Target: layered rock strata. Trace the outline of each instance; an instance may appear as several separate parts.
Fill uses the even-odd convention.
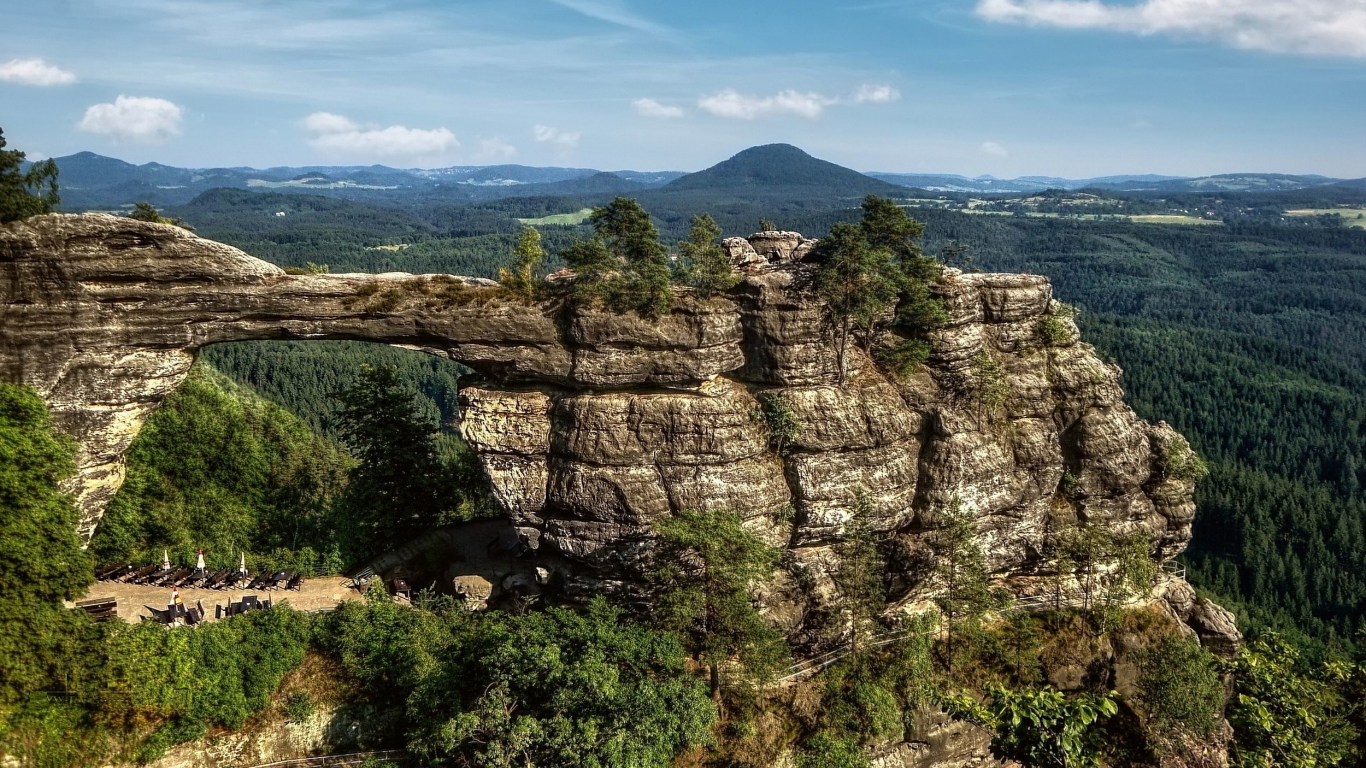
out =
[[[46,215],[0,228],[0,378],[32,385],[47,398],[59,426],[77,439],[79,471],[73,485],[84,515],[81,533],[92,534],[104,505],[122,480],[122,455],[151,410],[185,377],[197,349],[206,344],[249,339],[355,338],[419,348],[467,364],[483,378],[461,392],[463,435],[478,453],[497,497],[529,547],[561,553],[600,575],[630,576],[657,520],[685,508],[732,508],[765,540],[788,549],[794,567],[819,577],[831,568],[833,550],[861,497],[868,501],[871,526],[912,561],[942,510],[957,506],[975,516],[995,573],[1028,574],[1040,564],[1058,531],[1087,520],[1122,534],[1144,532],[1162,561],[1181,552],[1190,536],[1193,484],[1166,472],[1163,458],[1181,437],[1164,424],[1145,424],[1123,403],[1118,368],[1101,361],[1056,306],[1045,277],[946,271],[934,290],[948,308],[949,322],[925,335],[931,352],[925,365],[904,378],[891,377],[854,348],[842,376],[827,310],[812,286],[811,242],[794,233],[766,233],[725,242],[744,280],[726,296],[703,300],[680,289],[674,310],[660,319],[611,314],[552,302],[530,308],[500,300],[488,281],[437,275],[292,275],[242,252],[173,227],[102,215]],[[761,414],[778,399],[801,428],[778,446]]]

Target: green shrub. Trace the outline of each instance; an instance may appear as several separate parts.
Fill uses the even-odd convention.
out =
[[[841,739],[822,734],[811,738],[796,756],[796,768],[870,768],[871,762],[865,751],[855,740]]]
[[[250,716],[266,708],[285,675],[302,662],[311,633],[310,615],[279,606],[267,611],[255,611],[203,625],[170,629],[151,623],[118,626],[109,641],[108,660],[111,689],[126,693],[128,709],[136,712],[240,729]]]
[[[1216,728],[1218,712],[1223,700],[1224,687],[1217,659],[1201,647],[1197,640],[1167,634],[1159,643],[1136,654],[1139,671],[1139,700],[1147,711],[1150,724],[1161,732],[1170,733],[1184,731],[1199,737],[1209,735]]]
[[[997,685],[990,685],[988,703],[984,706],[964,695],[946,698],[945,704],[950,713],[992,729],[994,733],[991,746],[992,754],[999,759],[1017,761],[1031,768],[1093,768],[1098,765],[1102,736],[1098,723],[1118,713],[1114,692],[1107,695],[1082,694],[1069,697],[1052,688],[1014,691]]]
[[[1242,768],[1324,768],[1341,764],[1352,752],[1352,741],[1359,736],[1349,719],[1364,706],[1361,698],[1345,699],[1343,684],[1351,673],[1339,663],[1329,662],[1314,670],[1305,669],[1296,650],[1277,635],[1268,634],[1244,647],[1234,663],[1236,687],[1227,711],[1236,736],[1233,764]]]
[[[316,707],[311,697],[307,692],[299,691],[290,694],[283,703],[282,710],[288,722],[295,723],[301,723],[307,721],[316,711]]]
[[[135,752],[135,760],[140,763],[146,763],[158,760],[173,746],[201,738],[207,733],[207,726],[201,721],[190,718],[176,718],[166,722],[143,741]]]
[[[931,353],[931,348],[929,344],[921,339],[905,338],[897,341],[894,346],[880,347],[877,351],[877,361],[900,379],[904,379],[919,370],[929,358]]]
[[[1044,345],[1054,347],[1062,346],[1073,340],[1073,332],[1068,322],[1076,317],[1077,311],[1073,306],[1055,300],[1050,303],[1047,313],[1038,322],[1036,326],[1036,335]]]
[[[377,598],[347,604],[326,620],[322,641],[361,684],[378,696],[407,702],[409,750],[424,759],[480,765],[528,764],[601,768],[667,766],[677,753],[707,740],[716,713],[704,685],[684,670],[684,651],[675,636],[637,626],[599,598],[580,611],[555,608],[518,617],[495,613],[472,615],[450,604],[434,612]]]
[[[1208,476],[1209,472],[1207,464],[1190,446],[1184,438],[1178,437],[1169,441],[1160,456],[1160,469],[1165,476],[1196,483]]]
[[[778,455],[786,456],[793,442],[801,433],[804,428],[795,412],[783,397],[775,395],[764,399],[758,417],[765,425],[768,431],[770,444]]]

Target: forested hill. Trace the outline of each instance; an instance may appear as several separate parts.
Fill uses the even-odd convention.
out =
[[[679,177],[665,186],[665,191],[688,191],[709,190],[734,194],[757,188],[771,194],[775,189],[808,188],[819,190],[821,196],[855,196],[867,194],[904,194],[906,190],[896,185],[873,178],[833,163],[815,158],[795,146],[784,144],[770,144],[747,149],[724,161],[702,171]]]

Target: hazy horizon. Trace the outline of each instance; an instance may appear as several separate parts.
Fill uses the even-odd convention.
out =
[[[516,161],[473,163],[452,163],[443,165],[409,166],[381,162],[369,163],[288,162],[272,165],[231,165],[200,163],[174,164],[155,159],[136,162],[120,156],[114,152],[101,152],[91,149],[83,149],[59,157],[68,157],[86,152],[136,165],[154,163],[194,170],[203,170],[216,168],[235,169],[246,168],[263,171],[280,168],[302,169],[309,168],[350,168],[380,166],[402,171],[420,171],[453,167],[480,168],[513,165],[529,167],[578,169],[605,172],[626,172],[693,173],[710,167],[731,157],[736,153],[726,155],[707,165],[696,168],[629,167],[619,165],[598,167],[549,163],[540,165]],[[851,168],[862,173],[935,176],[959,176],[970,180],[995,179],[1006,181],[1027,178],[1055,178],[1073,180],[1113,177],[1157,176],[1175,178],[1197,178],[1208,176],[1252,174],[1279,174],[1350,179],[1353,177],[1331,177],[1327,174],[1290,174],[1281,170],[1254,169],[1231,170],[1208,174],[1157,173],[1143,170],[1087,176],[1066,176],[1054,173],[1025,173],[1015,176],[1003,176],[986,173],[973,175],[951,170],[912,171],[882,168]],[[44,154],[28,160],[49,159]],[[840,163],[827,157],[818,157],[823,160]]]
[[[1366,0],[917,0],[661,5],[629,0],[469,0],[465,2],[335,0],[92,0],[12,5],[0,13],[0,126],[14,147],[44,158],[88,150],[132,161],[198,167],[383,164],[405,168],[516,163],[533,166],[698,170],[750,146],[783,141],[846,167],[884,172],[1085,178],[1138,172],[1180,176],[1259,172],[1358,178],[1366,173]]]

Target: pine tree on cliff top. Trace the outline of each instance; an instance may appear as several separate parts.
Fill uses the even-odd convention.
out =
[[[656,316],[668,313],[672,303],[671,272],[666,251],[648,214],[635,200],[618,197],[606,206],[594,210],[588,219],[595,230],[594,237],[571,246],[560,254],[579,275],[575,290],[577,298],[586,301],[601,301],[616,311],[635,310],[646,316]]]

